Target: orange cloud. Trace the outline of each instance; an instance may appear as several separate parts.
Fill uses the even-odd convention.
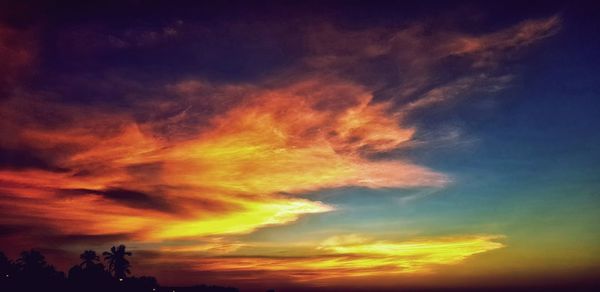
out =
[[[386,103],[372,103],[372,95],[365,89],[352,84],[334,80],[328,81],[306,80],[283,88],[268,90],[249,90],[246,102],[211,120],[210,128],[197,134],[192,140],[172,142],[152,135],[144,124],[135,124],[128,116],[96,113],[92,112],[76,127],[50,129],[36,128],[21,129],[19,136],[42,152],[59,148],[72,149],[54,158],[57,165],[70,171],[57,172],[29,171],[7,171],[0,173],[1,179],[19,187],[8,187],[8,192],[18,198],[35,198],[44,200],[44,204],[32,205],[28,200],[13,205],[20,209],[37,210],[34,214],[66,233],[84,234],[129,233],[139,240],[159,241],[169,239],[248,233],[262,227],[293,222],[301,215],[331,211],[333,207],[320,202],[280,195],[346,186],[381,187],[443,186],[449,180],[443,175],[406,161],[372,161],[363,157],[365,153],[393,150],[412,138],[413,128],[403,128]],[[167,210],[149,210],[142,206],[154,206],[163,199],[173,206]],[[116,120],[117,129],[92,128],[106,123],[116,124],[110,120]],[[66,221],[84,223],[61,227]],[[69,114],[72,109],[62,108]]]
[[[474,59],[473,66],[480,67],[496,65],[499,59],[506,57],[505,51],[519,49],[528,46],[542,39],[549,37],[556,33],[561,23],[561,19],[557,16],[553,16],[547,18],[524,21],[507,29],[481,36],[469,36],[457,37],[454,41],[449,44],[448,49],[449,55],[471,55]]]

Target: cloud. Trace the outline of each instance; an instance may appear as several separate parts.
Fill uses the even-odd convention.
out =
[[[474,93],[491,93],[508,86],[513,76],[498,68],[521,49],[553,34],[560,25],[559,17],[526,21],[496,32],[474,35],[453,31],[429,31],[422,22],[400,28],[345,30],[328,24],[304,29],[306,55],[274,76],[268,76],[254,83],[211,82],[199,76],[176,77],[147,84],[105,71],[106,79],[75,78],[67,88],[90,87],[86,92],[100,93],[93,103],[68,101],[61,92],[43,92],[32,89],[15,92],[0,102],[2,134],[0,166],[0,221],[2,241],[22,245],[52,237],[51,243],[67,248],[67,238],[79,242],[101,242],[122,237],[135,245],[189,257],[186,261],[198,269],[220,271],[251,279],[253,272],[300,281],[380,274],[419,273],[435,269],[436,265],[455,264],[473,255],[503,247],[496,236],[464,236],[400,242],[367,238],[361,235],[333,237],[303,249],[298,257],[282,257],[267,251],[257,254],[258,243],[241,241],[239,237],[263,228],[290,224],[307,215],[338,211],[336,207],[305,195],[316,190],[353,187],[379,188],[441,188],[452,182],[452,177],[406,158],[386,154],[402,151],[408,145],[415,148],[414,137],[420,129],[411,123],[411,116],[455,101]],[[146,49],[179,31],[163,30],[159,33],[121,33],[128,38],[123,48]],[[0,58],[15,74],[31,63],[32,53],[18,43],[0,48],[17,60]],[[34,227],[48,230],[49,235],[32,232],[14,234],[15,226],[24,230]],[[17,31],[0,31],[0,39],[19,39]],[[242,254],[242,248],[255,249],[255,254]],[[290,247],[285,252],[301,252]]]
[[[419,98],[409,102],[402,106],[402,112],[410,113],[420,109],[431,107],[452,101],[459,98],[460,96],[471,95],[477,93],[493,93],[501,90],[507,87],[513,76],[507,75],[499,76],[495,77],[491,77],[485,74],[481,74],[474,76],[468,76],[428,90],[422,94]]]
[[[75,233],[104,234],[103,228],[111,226],[111,232],[131,233],[150,240],[160,240],[184,237],[247,233],[265,226],[294,222],[300,215],[330,211],[334,208],[320,202],[279,195],[283,193],[293,194],[326,188],[357,186],[376,188],[397,187],[441,186],[449,182],[446,176],[407,161],[372,161],[364,157],[365,153],[391,151],[410,139],[414,130],[402,127],[393,113],[388,114],[389,104],[372,102],[372,95],[363,87],[337,79],[326,80],[306,79],[287,86],[271,89],[253,87],[212,89],[226,94],[233,89],[244,101],[221,114],[210,118],[208,127],[197,130],[196,135],[183,141],[155,134],[153,121],[144,124],[123,113],[108,113],[98,109],[58,105],[54,107],[57,120],[61,121],[50,129],[29,120],[18,132],[21,144],[32,145],[39,152],[50,149],[65,149],[52,159],[69,172],[60,173],[46,173],[34,170],[28,171],[32,178],[23,172],[5,171],[2,179],[21,185],[8,189],[12,196],[43,198],[46,205],[34,207],[44,211],[42,216],[58,223],[72,215],[70,220],[89,209],[85,203],[107,205],[107,211],[96,211],[82,219],[88,224],[77,231],[77,224],[65,229]],[[61,209],[69,205],[83,206],[78,212]],[[79,196],[63,197],[66,191]],[[43,105],[29,103],[32,108]],[[110,210],[110,204],[116,204],[114,210]],[[22,202],[25,209],[28,203]]]
[[[12,169],[16,170],[27,169],[40,169],[48,171],[59,172],[66,172],[69,170],[55,165],[51,162],[43,158],[39,157],[35,151],[23,149],[12,149],[0,148],[0,169]]]
[[[63,190],[65,194],[72,195],[99,195],[107,199],[115,201],[117,203],[121,203],[134,208],[149,209],[153,209],[167,212],[172,210],[172,207],[164,197],[155,195],[151,195],[138,191],[119,188],[109,188],[101,190],[83,189],[71,189]]]
[[[307,34],[307,48],[309,53],[305,58],[305,63],[310,69],[346,77],[358,83],[366,84],[380,95],[381,99],[393,101],[399,110],[409,111],[421,105],[435,106],[434,103],[449,102],[477,91],[499,90],[507,86],[506,61],[514,60],[526,48],[555,34],[561,27],[561,18],[557,15],[544,18],[527,20],[497,31],[479,34],[471,34],[449,28],[437,28],[432,23],[418,22],[398,28],[372,28],[349,30],[344,30],[330,24],[324,24],[309,28]]]
[[[427,274],[444,265],[455,265],[472,256],[504,247],[502,243],[497,242],[502,236],[484,235],[458,236],[443,238],[431,238],[407,241],[387,241],[377,240],[356,234],[334,236],[324,240],[316,247],[288,247],[287,256],[274,255],[270,256],[242,255],[236,248],[227,255],[211,257],[196,257],[188,253],[191,251],[181,251],[165,250],[168,256],[155,258],[156,263],[168,264],[170,258],[184,257],[186,262],[198,271],[211,271],[242,282],[253,282],[265,278],[290,280],[296,282],[308,282],[313,284],[340,284],[352,277],[383,277],[406,274]]]
[[[510,51],[523,48],[533,44],[556,33],[560,27],[561,19],[557,15],[546,18],[533,20],[527,20],[504,30],[486,35],[471,37],[467,36],[459,38],[450,46],[450,55],[469,55],[473,60],[473,67],[496,66],[504,58],[510,57]]]

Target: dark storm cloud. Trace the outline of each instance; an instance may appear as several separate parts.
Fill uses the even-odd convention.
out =
[[[59,166],[47,159],[39,156],[40,153],[36,151],[32,151],[24,149],[15,149],[1,148],[0,146],[0,169],[24,170],[25,169],[39,169],[54,172],[68,172],[69,169]]]
[[[90,234],[78,234],[74,233],[70,234],[63,234],[58,230],[52,227],[46,226],[35,226],[22,223],[17,224],[3,223],[0,220],[0,239],[6,239],[11,237],[24,239],[26,237],[33,242],[44,244],[42,246],[54,247],[58,246],[83,244],[90,245],[96,245],[126,240],[132,236],[126,233]]]
[[[142,209],[149,209],[167,212],[172,210],[173,206],[165,199],[157,195],[151,195],[144,192],[134,190],[119,188],[108,188],[103,190],[81,189],[65,189],[59,191],[64,195],[99,195],[106,199],[111,200],[117,203],[120,203],[133,208]]]

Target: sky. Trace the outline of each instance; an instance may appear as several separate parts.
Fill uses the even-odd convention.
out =
[[[133,275],[155,275],[161,284],[184,285],[203,283],[241,287],[242,291],[263,291],[269,287],[284,291],[357,289],[382,290],[403,287],[492,287],[597,283],[600,273],[600,74],[598,7],[591,2],[474,2],[470,1],[366,2],[355,1],[169,2],[119,1],[104,3],[2,1],[0,11],[0,249],[13,258],[24,249],[37,248],[57,267],[67,271],[85,248],[101,252],[123,242],[132,252]]]

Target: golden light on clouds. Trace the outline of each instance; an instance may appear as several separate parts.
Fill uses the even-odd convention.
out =
[[[442,239],[435,239],[403,242],[375,241],[355,235],[338,236],[327,239],[322,244],[319,249],[337,254],[352,254],[373,256],[374,258],[381,257],[383,258],[379,265],[391,264],[397,267],[403,272],[412,272],[427,271],[431,266],[439,264],[450,264],[459,262],[472,255],[503,247],[503,244],[493,241],[501,237],[497,236],[471,236]],[[377,266],[377,260],[372,261],[373,265]],[[358,261],[359,266],[362,261]]]
[[[37,197],[45,199],[45,204],[30,207],[40,209],[39,214],[51,222],[77,221],[86,222],[69,226],[67,232],[93,234],[124,232],[139,240],[161,241],[169,239],[249,233],[261,227],[291,223],[301,215],[332,211],[333,207],[318,201],[294,198],[294,193],[345,186],[390,187],[443,186],[448,180],[445,176],[407,161],[372,161],[364,158],[361,152],[392,150],[410,139],[414,130],[400,126],[397,116],[385,114],[389,107],[385,103],[371,104],[372,95],[360,87],[339,81],[329,82],[326,88],[321,81],[310,80],[275,90],[251,90],[243,104],[212,120],[210,129],[197,133],[196,138],[175,142],[157,138],[146,130],[146,125],[128,122],[128,118],[119,115],[93,114],[81,126],[55,130],[27,129],[21,131],[21,137],[47,148],[68,147],[73,149],[73,153],[60,158],[59,163],[63,168],[80,170],[48,173],[37,171],[31,180],[18,172],[4,172],[1,178],[19,185],[11,188],[20,198]],[[90,132],[89,128],[102,123],[93,118],[103,121],[122,120],[120,128]],[[22,209],[30,206],[32,202],[22,201]],[[92,215],[82,216],[90,210]]]
[[[196,220],[175,221],[165,225],[157,232],[152,235],[158,239],[164,239],[184,237],[237,234],[249,233],[257,228],[266,226],[283,224],[295,221],[300,215],[325,212],[333,210],[333,208],[322,203],[305,200],[295,199],[280,199],[272,198],[267,202],[256,202],[244,201],[239,203],[243,206],[242,210],[221,216],[217,215],[216,218],[200,218]]]
[[[496,241],[502,236],[481,235],[440,238],[432,238],[408,241],[386,241],[374,240],[360,235],[352,234],[336,236],[326,239],[317,247],[316,251],[308,252],[309,256],[271,257],[238,257],[234,255],[225,257],[200,259],[196,268],[202,270],[213,270],[225,272],[242,271],[253,271],[270,273],[274,276],[289,277],[296,281],[311,281],[319,283],[324,283],[340,281],[349,277],[386,276],[397,274],[419,274],[432,272],[436,268],[443,265],[456,264],[471,256],[505,247],[502,243]]]

